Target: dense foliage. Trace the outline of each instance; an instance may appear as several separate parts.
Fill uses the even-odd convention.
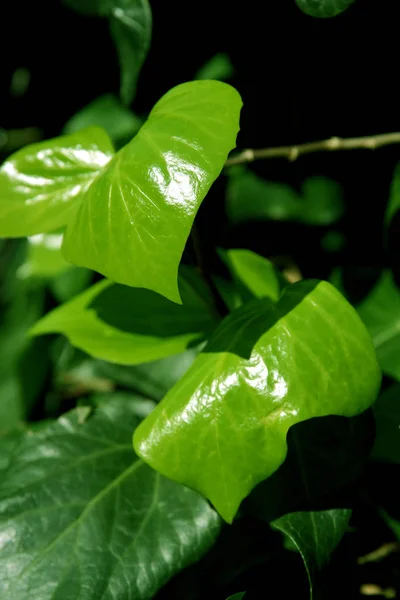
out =
[[[59,10],[101,30],[112,42],[121,77],[114,94],[104,92],[82,107],[47,140],[39,128],[5,130],[0,146],[4,159],[0,168],[0,598],[16,600],[254,599],[264,597],[331,598],[374,594],[394,598],[400,585],[395,559],[400,535],[395,487],[399,452],[400,314],[398,223],[400,218],[400,170],[395,168],[388,197],[378,198],[380,260],[350,267],[347,251],[358,234],[348,217],[352,209],[344,183],[334,169],[305,171],[294,185],[291,177],[272,178],[258,165],[289,160],[285,168],[294,170],[307,152],[323,153],[327,162],[347,147],[339,137],[309,146],[285,146],[261,153],[241,150],[240,139],[247,139],[246,95],[235,80],[235,67],[225,51],[214,55],[186,81],[174,81],[145,112],[130,110],[145,81],[144,73],[158,7],[143,0],[65,0]],[[350,0],[290,0],[289,10],[320,25],[346,18],[358,5]],[[13,75],[9,95],[23,98],[29,86],[29,71],[19,68]],[[400,141],[395,136],[358,138],[348,147],[366,149]],[[306,259],[292,249],[306,237],[313,241]],[[353,153],[343,153],[349,171]]]

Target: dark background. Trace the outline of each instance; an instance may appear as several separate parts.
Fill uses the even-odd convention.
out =
[[[151,0],[154,23],[152,46],[140,78],[133,110],[145,115],[159,97],[174,85],[192,79],[196,71],[217,52],[228,52],[236,71],[231,83],[239,89],[244,101],[238,146],[242,148],[299,143],[334,136],[360,136],[400,130],[400,113],[396,82],[398,67],[398,27],[396,2],[392,0],[359,0],[347,11],[336,18],[320,20],[304,15],[291,0],[259,2],[249,0],[244,4],[212,0],[200,2]],[[2,11],[0,45],[0,128],[40,127],[45,137],[58,136],[64,123],[78,110],[98,96],[107,92],[119,92],[118,62],[105,20],[82,16],[65,7],[57,0],[44,0],[39,3],[31,2],[14,3]],[[288,182],[297,187],[306,176],[323,174],[343,183],[347,208],[339,227],[347,240],[343,252],[327,256],[321,249],[321,229],[298,225],[277,223],[232,231],[226,225],[222,195],[224,179],[219,180],[204,203],[199,218],[202,234],[221,245],[249,247],[267,256],[285,254],[293,255],[305,276],[327,277],[333,264],[346,264],[345,277],[369,281],[386,261],[382,243],[382,220],[393,170],[400,154],[400,148],[396,146],[375,151],[359,151],[318,154],[298,159],[294,164],[281,159],[256,163],[252,168],[267,179]],[[25,96],[12,98],[9,91],[12,74],[19,67],[28,68],[32,78]]]

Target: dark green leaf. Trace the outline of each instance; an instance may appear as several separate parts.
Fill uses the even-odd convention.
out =
[[[92,280],[93,272],[88,269],[78,267],[74,267],[69,265],[69,269],[62,272],[52,279],[50,283],[50,287],[53,294],[60,304],[69,301],[75,296],[84,291],[88,287]]]
[[[179,354],[175,355],[153,362],[131,366],[124,366],[100,361],[96,361],[94,367],[94,373],[101,377],[107,378],[114,382],[155,401],[160,401],[164,396],[184,374],[192,364],[198,353],[198,349],[191,349]]]
[[[32,335],[41,335],[51,333],[61,333],[67,337],[71,344],[100,359],[121,364],[137,364],[152,361],[182,352],[188,347],[197,344],[216,327],[218,319],[207,289],[196,274],[183,266],[180,277],[180,288],[184,305],[178,305],[151,291],[138,288],[130,288],[112,283],[106,280],[100,282],[69,302],[57,308],[36,324],[32,330]]]
[[[235,594],[229,597],[227,600],[243,600],[243,599],[245,596],[245,592],[242,592]]]
[[[384,373],[400,380],[400,292],[395,283],[390,271],[385,271],[372,291],[368,296],[357,308],[359,314],[366,326],[373,340],[376,350],[379,362]]]
[[[304,181],[301,195],[288,185],[264,180],[248,169],[235,167],[230,173],[227,194],[227,212],[232,223],[237,224],[255,220],[267,220],[294,221],[312,225],[328,225],[336,221],[342,216],[344,208],[341,187],[334,181],[324,177],[312,177]]]
[[[150,46],[152,30],[152,15],[148,0],[64,0],[64,3],[77,11],[87,15],[92,15],[109,18],[111,33],[115,43],[119,58],[121,70],[121,83],[120,92],[122,100],[125,104],[129,104],[134,96],[140,71],[146,58]]]
[[[328,563],[331,554],[339,543],[347,528],[351,513],[349,509],[334,509],[325,511],[311,512],[300,512],[288,514],[271,523],[272,527],[281,531],[289,536],[298,549],[304,561],[310,584],[310,599],[314,597],[313,590],[317,587],[320,570]]]
[[[107,170],[101,175],[87,193],[74,222],[68,227],[64,242],[65,255],[69,261],[98,271],[116,282],[135,287],[142,287],[153,290],[176,302],[180,302],[177,278],[179,263],[198,208],[211,185],[220,173],[229,151],[235,145],[241,102],[239,94],[231,87],[220,82],[199,81],[180,85],[168,92],[154,107],[148,120],[133,140],[117,154]]]
[[[229,57],[226,53],[218,53],[209,60],[195,75],[194,79],[201,80],[216,80],[225,81],[233,77],[234,69]]]
[[[199,491],[210,499],[225,520],[231,522],[240,503],[257,483],[269,477],[284,461],[287,451],[286,435],[292,425],[313,417],[333,414],[350,416],[361,413],[374,402],[380,383],[380,372],[370,337],[355,311],[328,282],[305,281],[288,287],[276,306],[268,299],[257,299],[240,308],[226,318],[186,374],[135,432],[134,442],[137,453],[160,472]]]
[[[68,121],[64,127],[64,134],[71,134],[90,126],[98,126],[105,130],[115,145],[119,147],[128,142],[135,135],[142,125],[142,120],[136,115],[122,105],[115,96],[108,94],[98,98],[86,106],[77,113]]]
[[[382,393],[373,408],[376,422],[376,435],[375,444],[372,452],[372,456],[377,459],[400,463],[400,384],[395,384]]]
[[[277,270],[271,262],[263,257],[249,250],[235,249],[222,252],[222,256],[235,279],[244,300],[249,300],[253,298],[267,297],[276,302],[279,298],[281,291],[281,282]]]
[[[75,212],[84,194],[98,174],[109,162],[114,152],[111,142],[105,132],[97,128],[89,128],[73,135],[60,137],[26,147],[11,156],[0,168],[0,236],[9,237],[19,237],[54,231],[68,222]]]
[[[385,223],[387,227],[393,218],[400,208],[400,165],[397,165],[393,175],[392,183],[391,187],[389,200],[386,211],[385,216]]]
[[[305,13],[311,16],[322,18],[333,17],[345,11],[356,0],[295,0],[298,7]]]
[[[110,28],[119,57],[121,72],[121,80],[120,93],[122,101],[127,105],[131,102],[135,94],[140,71],[146,58],[150,46],[152,30],[152,16],[150,6],[148,0],[112,0],[112,8],[110,18]]]
[[[0,561],[0,595],[15,600],[90,600],[124,598],[147,600],[175,573],[201,556],[214,541],[219,529],[219,519],[207,503],[195,493],[158,475],[132,453],[131,434],[137,422],[135,402],[117,398],[91,412],[85,407],[75,410],[40,432],[28,435],[15,451],[10,464],[0,483],[1,542]]]

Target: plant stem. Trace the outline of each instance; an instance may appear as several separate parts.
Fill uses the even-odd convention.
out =
[[[247,149],[232,157],[226,161],[225,166],[229,166],[248,163],[261,159],[280,158],[286,158],[290,161],[294,161],[300,156],[312,153],[324,151],[338,151],[343,150],[366,149],[373,150],[385,146],[400,143],[400,132],[378,134],[380,135],[351,138],[347,138],[333,137],[325,140],[312,142],[296,145],[275,147],[260,149]]]
[[[213,296],[215,307],[219,315],[223,318],[229,313],[229,311],[215,284],[213,279],[209,272],[205,261],[201,239],[196,225],[194,223],[191,233],[194,251],[196,258],[198,269],[203,279]]]

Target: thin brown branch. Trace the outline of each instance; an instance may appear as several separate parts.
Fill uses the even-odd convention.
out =
[[[365,149],[373,150],[381,147],[400,143],[400,132],[378,134],[380,135],[351,138],[347,138],[333,137],[325,140],[305,143],[298,145],[284,146],[260,149],[247,149],[232,157],[226,161],[225,166],[230,166],[240,164],[250,163],[260,159],[285,158],[292,162],[302,155],[318,152],[325,152],[346,150]]]

